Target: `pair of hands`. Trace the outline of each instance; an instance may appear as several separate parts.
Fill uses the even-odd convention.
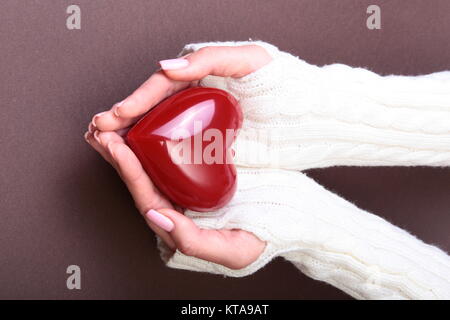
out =
[[[167,97],[183,89],[198,85],[200,80],[209,75],[239,78],[254,72],[271,61],[271,57],[264,48],[256,45],[247,45],[236,47],[206,47],[179,59],[174,59],[161,61],[162,70],[155,73],[128,97],[108,110],[94,116],[85,135],[86,141],[108,162],[114,167],[126,185],[132,196],[138,209],[151,229],[161,238],[172,251],[178,250],[184,254],[219,264],[232,269],[241,269],[255,261],[264,250],[266,243],[247,231],[236,229],[201,229],[190,219],[183,215],[181,208],[176,208],[153,184],[135,155],[125,143],[124,136],[129,128],[154,106]]]

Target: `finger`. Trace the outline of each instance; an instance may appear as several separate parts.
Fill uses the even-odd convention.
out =
[[[109,151],[117,165],[123,180],[132,195],[138,209],[143,214],[151,209],[156,209],[164,207],[170,207],[171,205],[169,201],[165,199],[155,187],[142,166],[140,162],[130,148],[125,143],[114,141],[105,141],[106,144]],[[120,137],[116,134],[118,138],[123,139]]]
[[[104,132],[97,130],[95,130],[93,134],[94,140],[94,144],[101,154],[106,158],[110,160],[109,162],[111,163],[118,173],[120,176],[121,174],[120,170],[116,162],[109,151],[107,147],[108,143],[111,142],[125,143],[123,137],[122,137],[115,132],[112,131]]]
[[[92,145],[94,149],[98,151],[102,156],[102,157],[115,167],[119,174],[121,175],[111,155],[105,145],[111,142],[119,142],[124,140],[118,135],[115,136],[113,132],[103,132],[99,135],[97,135],[98,138],[96,139],[93,134],[88,132],[85,133],[85,138],[88,143]],[[155,233],[161,237],[161,238],[167,245],[171,250],[176,250],[175,244],[168,233],[147,219],[145,219],[148,225]]]
[[[108,143],[113,142],[121,143],[125,143],[124,139],[121,135],[114,131],[102,131],[96,130],[94,133],[94,137],[97,142],[107,151],[109,151],[107,149]]]
[[[88,131],[85,133],[84,137],[86,141],[87,142],[109,163],[114,167],[116,168],[116,165],[114,161],[108,151],[101,145],[99,141],[95,139],[94,135],[97,130],[94,129],[92,133]]]
[[[111,150],[117,150],[118,146],[110,146],[113,144],[123,144],[123,138],[114,132],[103,132],[99,134],[99,139],[102,149],[108,153],[115,163],[119,174],[127,186],[135,201],[137,207],[141,214],[154,207],[156,208],[160,205],[155,199],[155,197],[161,198],[155,194],[153,185],[145,172],[141,174],[139,178],[130,175],[136,175],[136,173],[130,173],[127,167],[122,165],[124,161],[128,161],[133,158],[130,154],[124,156],[120,151],[117,161],[113,158],[117,151],[111,154]],[[168,233],[147,219],[144,214],[145,220],[152,230],[161,237],[164,242],[173,250],[175,249],[175,245]],[[164,202],[160,204],[167,207],[167,203]],[[133,181],[129,181],[131,177]],[[139,189],[139,193],[135,192]],[[134,155],[130,149],[131,154]]]
[[[96,130],[92,133],[86,131],[85,137],[86,141],[97,151],[101,154],[103,158],[113,165],[118,173],[123,179],[123,175],[119,167],[115,161],[114,162],[113,156],[110,152],[108,146],[111,143],[123,143],[124,141],[122,137],[118,134],[114,132],[100,132]],[[168,233],[144,217],[150,228],[158,235],[161,237],[161,238],[171,250],[175,250],[175,245],[173,241]],[[152,193],[149,193],[148,196],[153,197]],[[165,202],[163,206],[167,206]]]
[[[160,62],[162,68],[167,77],[174,80],[183,81],[190,81],[199,80],[209,75],[238,78],[249,74],[257,70],[271,61],[272,59],[265,49],[257,45],[246,45],[237,47],[227,46],[217,46],[205,47],[182,59],[164,60]],[[180,63],[186,59],[189,63]]]
[[[184,254],[226,266],[233,269],[240,269],[245,267],[257,259],[263,251],[265,247],[265,243],[252,234],[242,230],[213,230],[201,229],[190,219],[177,211],[169,209],[160,209],[157,211],[148,212],[147,216],[150,220],[164,228],[169,232],[178,250]]]
[[[178,91],[188,87],[191,84],[188,82],[174,81],[168,78],[163,72],[159,71],[154,74],[128,97],[119,104],[114,107],[113,113],[120,118],[130,118],[142,116],[144,114],[161,101]]]
[[[135,91],[128,97],[119,103],[115,104],[110,110],[100,113],[94,116],[92,121],[99,130],[106,131],[112,131],[130,126],[159,102],[178,91],[188,87],[197,81],[208,75],[241,77],[257,70],[264,65],[270,62],[271,58],[265,49],[257,45],[246,45],[248,46],[230,47],[206,47],[183,58],[189,63],[187,67],[177,70],[163,70],[154,74]]]
[[[106,131],[112,131],[124,128],[132,125],[143,115],[162,100],[178,91],[188,87],[191,83],[175,81],[168,78],[161,71],[154,74],[129,96],[122,101],[116,104],[109,110],[98,114],[94,116],[92,121],[99,130]]]
[[[128,127],[129,127],[138,121],[140,117],[135,117],[129,118],[119,117],[114,114],[114,105],[110,110],[98,113],[93,117],[91,122],[94,127],[102,131],[114,131]]]
[[[144,215],[144,218],[148,226],[160,237],[171,251],[175,251],[176,249],[176,245],[168,232],[162,228],[157,225],[148,218],[147,215]]]

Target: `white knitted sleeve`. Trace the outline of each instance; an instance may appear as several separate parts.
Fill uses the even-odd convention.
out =
[[[250,169],[238,168],[238,190],[235,196],[227,206],[215,212],[203,213],[189,211],[185,213],[202,228],[218,229],[223,228],[231,229],[235,228],[247,230],[268,243],[265,250],[257,260],[246,268],[238,270],[229,269],[220,265],[184,255],[178,251],[172,255],[161,241],[158,242],[162,257],[169,267],[213,273],[236,277],[244,276],[255,272],[276,256],[280,256],[292,262],[305,274],[315,279],[324,281],[359,299],[450,299],[450,257],[436,247],[428,245],[410,234],[379,217],[358,208],[352,204],[325,189],[304,174],[299,172],[275,169]]]
[[[235,145],[236,156],[235,161],[238,165],[249,167],[267,167],[299,170],[340,165],[403,165],[407,166],[418,165],[443,166],[450,165],[450,71],[423,76],[381,76],[363,68],[354,68],[341,64],[334,64],[320,67],[309,64],[264,42],[220,42],[187,45],[181,54],[197,50],[202,47],[216,45],[240,45],[252,43],[264,47],[273,58],[272,62],[252,74],[238,79],[209,76],[202,80],[201,85],[225,89],[235,95],[240,101],[244,114],[244,124]]]

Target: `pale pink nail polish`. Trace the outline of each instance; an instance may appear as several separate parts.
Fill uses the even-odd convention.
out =
[[[152,222],[164,230],[168,232],[172,231],[174,227],[174,223],[168,218],[160,213],[152,209],[147,212],[146,217]]]
[[[86,142],[90,143],[89,142],[88,138],[90,133],[88,130],[84,135],[84,140],[85,138]]]
[[[189,65],[189,61],[185,59],[179,58],[177,59],[173,59],[163,60],[159,62],[163,70],[175,70],[184,68],[188,66]]]
[[[114,116],[120,117],[120,115],[118,111],[121,106],[123,105],[125,100],[122,101],[117,103],[113,106],[113,113],[116,115]]]
[[[100,131],[96,130],[93,135],[94,135],[95,140],[99,143],[101,144],[101,141],[99,136],[99,132]]]
[[[94,116],[92,120],[93,125],[96,127],[97,127],[96,121],[98,118],[99,117],[106,113],[108,111],[103,111],[105,112],[101,112],[95,115]]]
[[[95,127],[93,123],[91,123],[93,122],[89,123],[88,129],[88,133],[92,134],[96,128]]]

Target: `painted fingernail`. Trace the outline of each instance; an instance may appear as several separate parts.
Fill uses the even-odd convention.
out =
[[[174,227],[174,223],[168,218],[160,213],[152,209],[147,212],[146,217],[152,222],[164,230],[168,232],[172,231]]]
[[[96,128],[92,122],[90,122],[88,128],[88,133],[92,134],[96,129]]]
[[[96,120],[101,116],[107,112],[108,111],[103,111],[105,112],[101,112],[95,115],[94,116],[92,120],[93,125],[96,127],[97,127],[97,125]]]
[[[102,143],[101,142],[99,135],[99,130],[95,130],[94,134],[93,134],[95,139],[98,143]]]
[[[85,131],[84,138],[86,141],[87,142],[89,143],[89,139],[88,138],[90,133],[88,130],[86,133]]]
[[[114,116],[120,117],[120,115],[118,111],[119,109],[123,104],[125,100],[122,101],[117,103],[113,106],[113,113],[116,115]]]
[[[179,58],[177,59],[173,59],[163,60],[159,62],[163,70],[175,70],[184,68],[188,66],[189,65],[189,61],[185,59]]]

